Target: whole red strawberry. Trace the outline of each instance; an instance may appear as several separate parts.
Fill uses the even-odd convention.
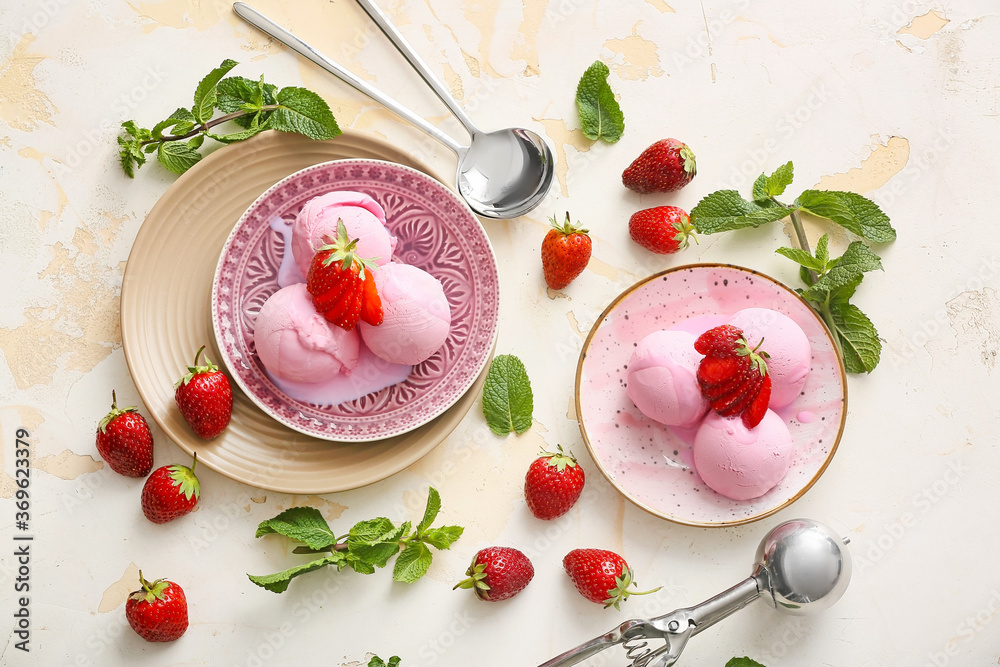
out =
[[[691,181],[696,174],[696,162],[694,154],[688,146],[679,140],[669,138],[655,142],[649,147],[624,170],[622,177],[623,185],[640,194],[677,191]]]
[[[557,453],[543,451],[540,456],[530,466],[526,475],[524,491],[527,506],[535,517],[545,520],[554,519],[567,513],[580,497],[585,483],[585,473],[571,453],[566,455],[560,445]]]
[[[453,588],[473,589],[479,598],[486,601],[500,601],[514,596],[526,587],[534,575],[534,569],[529,559],[519,550],[508,547],[488,547],[477,552],[467,572],[468,577]]]
[[[560,291],[583,272],[589,262],[592,251],[592,243],[587,230],[573,225],[567,211],[565,223],[560,224],[553,215],[551,221],[552,227],[543,240],[541,247],[541,259],[545,281],[549,288]]]
[[[358,257],[355,252],[358,239],[350,240],[343,220],[338,220],[337,239],[327,239],[328,243],[316,251],[309,268],[306,284],[317,310],[329,321],[346,330],[352,330],[360,319],[374,326],[381,325],[383,318],[381,300],[375,287],[374,276],[375,264],[370,260]]]
[[[161,524],[190,513],[197,504],[200,496],[200,483],[194,472],[197,460],[197,452],[190,468],[178,464],[160,467],[149,476],[144,484],[141,496],[142,510],[147,519],[154,523]]]
[[[629,232],[632,239],[641,246],[657,254],[671,254],[688,247],[690,238],[697,242],[688,214],[682,209],[672,206],[661,206],[638,211],[631,216],[629,222]]]
[[[567,554],[563,560],[564,568],[578,590],[585,598],[593,602],[603,604],[606,608],[612,606],[620,610],[619,604],[632,595],[642,595],[659,591],[660,587],[647,591],[628,590],[634,583],[634,574],[624,559],[614,552],[598,549],[575,549]]]
[[[197,435],[204,439],[214,438],[223,432],[231,419],[233,403],[233,395],[229,379],[207,357],[204,365],[199,365],[198,361],[206,346],[202,346],[196,354],[194,365],[187,367],[188,373],[180,378],[175,385],[175,401],[183,417]]]
[[[100,421],[96,435],[96,447],[99,454],[108,464],[111,469],[120,474],[138,478],[148,475],[153,465],[153,439],[147,423],[134,406],[118,409],[116,402],[116,395],[113,390],[111,411]]]
[[[731,325],[721,325],[703,333],[695,342],[695,350],[706,356],[700,363],[696,376],[703,395],[720,416],[740,416],[747,428],[754,428],[763,418],[768,408],[771,391],[771,379],[767,365],[768,353],[760,349],[763,339],[752,349],[741,330]]]
[[[140,572],[141,589],[131,593],[126,602],[125,611],[128,623],[139,636],[150,642],[163,642],[174,641],[184,634],[188,626],[188,616],[186,596],[179,585],[165,579],[159,579],[151,583],[145,580]]]

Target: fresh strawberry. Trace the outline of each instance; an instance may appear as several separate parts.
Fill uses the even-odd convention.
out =
[[[691,181],[696,174],[696,162],[694,154],[686,144],[671,138],[658,141],[650,146],[626,168],[622,175],[623,185],[640,194],[677,191]]]
[[[560,224],[553,215],[551,219],[552,227],[543,240],[541,247],[541,259],[545,281],[549,288],[560,291],[583,272],[589,262],[592,251],[592,243],[587,230],[573,225],[567,211],[565,223]]]
[[[148,642],[163,642],[174,641],[184,634],[188,626],[188,613],[185,593],[179,585],[165,579],[159,579],[151,583],[145,580],[140,572],[141,589],[131,593],[126,602],[125,611],[128,623],[137,634]]]
[[[190,513],[197,504],[200,496],[200,483],[194,472],[197,460],[196,452],[191,468],[181,465],[163,466],[154,471],[147,479],[142,490],[141,501],[142,510],[147,519],[154,523],[161,524]]]
[[[771,391],[771,380],[767,365],[768,353],[760,349],[763,339],[752,349],[741,330],[731,325],[723,325],[706,331],[695,342],[695,350],[705,355],[699,365],[696,376],[703,395],[720,416],[740,416],[747,428],[753,428],[760,422],[767,410]]]
[[[479,598],[486,601],[500,601],[514,596],[526,587],[534,575],[534,569],[529,559],[519,550],[508,547],[490,547],[478,551],[467,571],[468,577],[453,588],[473,589]]]
[[[530,466],[525,479],[524,493],[527,506],[535,517],[545,520],[554,519],[568,512],[580,497],[585,483],[585,473],[572,455],[564,453],[562,447],[558,445],[558,453],[544,451]]]
[[[99,454],[108,464],[111,469],[120,474],[138,478],[148,475],[153,465],[153,439],[147,423],[134,406],[118,409],[116,402],[116,395],[113,389],[111,411],[100,421],[96,435],[96,447]]]
[[[631,216],[629,222],[629,234],[634,241],[646,249],[658,254],[671,254],[688,247],[690,238],[697,242],[688,214],[683,210],[674,206],[660,206],[638,211]]]
[[[212,439],[223,432],[231,419],[233,404],[232,388],[227,377],[206,356],[205,365],[199,365],[198,361],[206,346],[202,346],[196,354],[194,365],[187,367],[188,372],[175,383],[175,401],[183,417],[198,436],[204,439]]]
[[[338,220],[336,239],[327,238],[328,243],[318,248],[311,262],[306,281],[308,290],[318,311],[329,321],[346,330],[354,329],[360,318],[372,325],[381,324],[383,315],[381,301],[378,296],[373,277],[375,266],[372,260],[360,258],[355,252],[358,239],[350,240],[343,220]]]
[[[585,598],[593,602],[603,604],[606,608],[612,606],[620,610],[619,604],[632,595],[643,595],[658,591],[660,587],[647,591],[628,590],[634,583],[634,573],[623,558],[614,552],[598,549],[575,549],[567,554],[563,560],[564,568],[578,590]]]

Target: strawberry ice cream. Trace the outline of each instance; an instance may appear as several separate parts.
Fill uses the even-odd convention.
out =
[[[669,426],[694,427],[708,410],[709,405],[700,390],[696,377],[697,370],[701,357],[694,349],[695,336],[683,331],[657,331],[648,335],[639,342],[628,363],[626,393],[640,411],[648,417]]]
[[[328,322],[316,309],[304,283],[298,283],[279,290],[264,302],[254,323],[254,342],[258,356],[267,370],[282,379],[296,382],[313,383],[325,381],[341,373],[349,373],[359,362],[360,338],[357,329],[347,331]]]
[[[792,446],[792,438],[784,420],[769,409],[760,423],[752,429],[747,429],[739,417],[721,417],[713,411],[708,414],[697,431],[693,446],[694,466],[703,481],[715,491],[733,500],[746,500],[762,496],[779,483],[789,469]]]
[[[741,329],[751,347],[755,346],[763,339],[762,349],[770,355],[767,363],[772,382],[770,405],[771,409],[784,407],[792,402],[801,392],[810,370],[812,350],[808,339],[800,327],[789,317],[779,312],[765,308],[747,308],[734,314],[728,323]]]
[[[392,363],[407,364],[418,364],[429,358],[443,345],[449,334],[451,323],[451,310],[441,284],[435,277],[414,266],[393,262],[380,267],[375,273],[375,283],[381,300],[384,317],[382,324],[374,327],[362,321],[359,326],[363,341],[377,356]]]
[[[381,206],[371,197],[363,193],[348,191],[334,191],[310,200],[302,207],[293,225],[291,245],[295,263],[304,278],[308,275],[309,266],[317,248],[325,244],[325,237],[336,237],[338,220],[343,220],[350,239],[358,239],[356,250],[359,257],[372,260],[379,265],[388,263],[396,246],[396,238],[390,235],[385,226],[385,213]]]

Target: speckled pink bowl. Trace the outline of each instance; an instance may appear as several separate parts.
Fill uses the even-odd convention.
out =
[[[655,515],[677,523],[704,527],[733,526],[762,519],[793,503],[816,482],[833,457],[843,431],[847,398],[845,372],[828,330],[812,309],[796,294],[773,279],[746,268],[720,264],[695,264],[668,270],[639,281],[616,298],[598,318],[584,345],[577,368],[576,405],[581,431],[592,456],[605,477],[633,503]],[[777,412],[787,424],[795,441],[790,471],[776,487],[760,498],[744,501],[732,501],[707,487],[693,468],[691,448],[695,429],[671,429],[648,418],[639,411],[625,393],[627,365],[636,343],[655,330],[677,328],[699,333],[722,322],[736,312],[746,307],[767,307],[789,316],[803,329],[812,347],[811,370],[800,397]]]

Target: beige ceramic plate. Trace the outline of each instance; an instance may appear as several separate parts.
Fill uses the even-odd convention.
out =
[[[386,478],[418,460],[451,433],[478,398],[485,376],[485,369],[467,393],[440,417],[412,432],[375,442],[342,443],[319,440],[284,427],[262,412],[241,391],[235,391],[233,422],[221,436],[209,442],[198,439],[189,429],[173,403],[173,385],[200,346],[208,344],[207,353],[215,362],[220,359],[213,332],[210,300],[214,272],[222,248],[233,226],[251,203],[274,183],[309,165],[342,158],[374,158],[400,163],[434,175],[427,166],[387,142],[350,130],[332,141],[314,142],[295,135],[270,132],[210,154],[175,182],[155,205],[140,228],[126,266],[121,293],[121,325],[124,351],[132,377],[148,412],[164,432],[188,453],[198,452],[199,462],[226,476],[255,487],[289,493],[326,493],[351,489]]]

